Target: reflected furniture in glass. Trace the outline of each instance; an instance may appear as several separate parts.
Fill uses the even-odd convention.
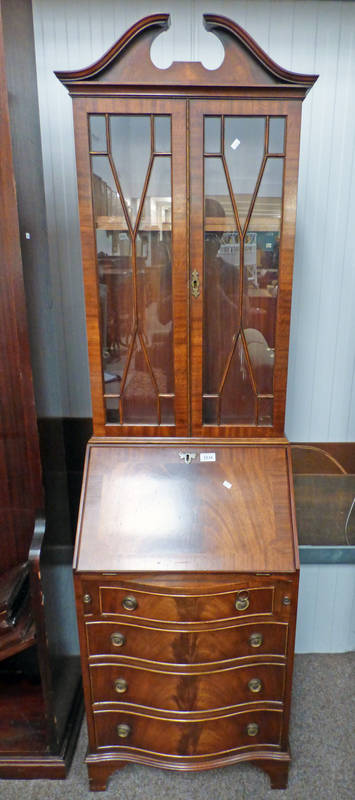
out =
[[[93,410],[94,436],[88,445],[79,517],[74,568],[89,737],[88,767],[91,789],[104,789],[109,774],[130,761],[171,769],[198,770],[249,760],[268,772],[274,789],[286,786],[289,761],[288,734],[299,566],[289,451],[284,424],[300,128],[301,102],[317,78],[289,72],[276,65],[236,23],[213,14],[204,15],[204,24],[223,42],[225,58],[218,70],[207,70],[199,63],[175,63],[163,71],[154,66],[149,55],[152,39],[169,25],[169,15],[155,14],[137,23],[93,66],[74,72],[56,73],[73,98],[82,250]]]

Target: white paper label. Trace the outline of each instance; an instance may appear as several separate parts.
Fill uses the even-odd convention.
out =
[[[228,489],[231,489],[232,488],[232,484],[226,480],[223,482],[223,486]]]
[[[200,461],[203,462],[215,462],[216,460],[216,453],[214,452],[209,453],[205,452],[207,453],[200,453]]]

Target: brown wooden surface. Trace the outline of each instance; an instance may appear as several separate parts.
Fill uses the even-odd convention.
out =
[[[134,446],[89,445],[87,464],[84,479],[75,564],[80,571],[168,570],[246,572],[292,572],[295,568],[286,459],[286,450],[281,447],[253,447],[213,445],[217,461],[204,463],[199,462],[199,454],[210,451],[208,444],[192,449],[198,456],[188,465],[179,456],[179,451],[191,451],[188,440],[180,440],[173,446]],[[230,490],[223,485],[224,480],[231,484]]]
[[[191,630],[183,626],[176,630],[166,630],[148,625],[143,627],[133,623],[97,620],[85,622],[88,656],[114,656],[122,660],[138,659],[146,662],[150,660],[160,664],[189,665],[244,659],[255,661],[273,656],[285,656],[287,651],[288,627],[286,622],[263,621],[245,623],[231,626],[224,625],[210,626],[208,630]],[[125,638],[124,645],[117,647],[112,641],[111,636],[117,632],[122,633]],[[256,633],[261,634],[261,643],[256,647],[252,645],[250,637]]]
[[[43,505],[43,497],[37,428],[29,350],[19,233],[16,192],[13,173],[12,152],[2,26],[0,19],[0,133],[2,145],[0,176],[0,199],[2,211],[0,217],[0,389],[1,401],[0,424],[0,529],[1,541],[0,572],[4,571],[12,566],[27,560],[34,525],[35,509]]]
[[[207,70],[198,62],[173,64],[163,72],[154,66],[150,57],[150,48],[153,38],[169,24],[169,15],[156,13],[134,24],[109,51],[91,67],[72,72],[56,72],[57,76],[74,96],[74,108],[83,258],[87,308],[87,321],[95,433],[99,435],[185,435],[191,433],[190,412],[186,405],[191,394],[192,434],[207,436],[259,436],[272,437],[283,433],[285,405],[297,184],[300,114],[301,100],[318,77],[291,73],[277,65],[239,25],[215,14],[205,15],[205,26],[220,38],[225,49],[225,58],[218,70]],[[188,331],[187,319],[189,300],[186,296],[186,268],[190,259],[191,271],[197,268],[202,276],[202,247],[201,232],[202,210],[202,109],[206,110],[239,114],[284,114],[287,118],[287,144],[284,183],[283,225],[280,255],[279,297],[277,305],[274,420],[273,426],[259,425],[202,425],[201,382],[202,342],[202,295],[197,302],[191,301],[192,329]],[[166,110],[177,109],[176,123],[173,127],[174,245],[174,320],[175,376],[178,388],[176,429],[166,425],[124,425],[106,424],[103,398],[100,333],[98,320],[99,304],[95,262],[94,229],[90,199],[87,111],[132,113],[151,112],[165,101],[152,96],[155,92],[159,95],[168,94]],[[187,154],[190,142],[185,143],[186,128],[191,134],[191,178],[192,238],[191,253],[186,245],[186,215],[183,197],[188,196],[190,187],[185,183]],[[206,105],[201,101],[192,102],[191,122],[189,109],[183,112],[184,101],[176,98],[191,97],[197,92],[210,95]],[[186,346],[191,335],[192,388],[186,385]],[[222,99],[226,94],[240,99],[228,101]],[[131,99],[123,97],[124,93],[133,95]]]
[[[133,435],[183,435],[187,433],[187,341],[186,337],[187,317],[186,297],[187,285],[186,248],[186,128],[185,105],[184,101],[174,102],[166,100],[89,100],[81,99],[74,107],[80,221],[85,294],[86,300],[86,313],[93,412],[94,434],[99,435],[111,432],[118,436]],[[172,124],[172,176],[174,201],[172,207],[173,283],[173,317],[175,408],[176,424],[168,426],[147,424],[125,425],[107,425],[103,394],[103,370],[101,352],[100,320],[95,232],[93,213],[87,114],[96,112],[105,113],[171,114]]]
[[[108,749],[121,751],[121,756],[124,761],[126,749],[134,748],[142,751],[160,753],[165,755],[192,756],[204,756],[212,754],[222,755],[237,748],[255,748],[267,745],[275,748],[279,747],[282,722],[282,714],[280,710],[270,710],[261,709],[247,711],[220,717],[216,716],[202,721],[182,722],[178,719],[170,721],[147,714],[136,714],[128,711],[93,711],[98,750]],[[126,742],[117,736],[117,726],[122,723],[130,725],[132,731]],[[247,734],[246,725],[255,721],[260,727],[258,733],[252,737]]]
[[[175,63],[162,72],[150,62],[151,40],[168,25],[168,15],[153,15],[135,24],[94,66],[73,73],[56,73],[74,97],[79,192],[95,433],[113,440],[91,442],[87,451],[75,559],[75,583],[90,750],[87,760],[92,789],[105,788],[108,775],[129,760],[174,769],[200,769],[250,759],[268,772],[275,788],[286,784],[289,759],[288,733],[298,582],[297,540],[290,458],[283,436],[293,256],[301,101],[317,77],[292,74],[276,65],[237,24],[216,15],[205,15],[205,26],[221,38],[226,54],[220,69],[208,71],[200,64]],[[177,427],[105,425],[93,218],[90,200],[87,113],[155,113],[160,110],[173,115],[173,156],[176,260],[174,278],[175,374],[179,388]],[[196,302],[187,291],[187,271],[202,270],[203,195],[201,157],[203,113],[287,116],[287,127],[280,259],[279,296],[277,301],[274,426],[203,426],[201,405],[202,325],[202,296]],[[252,700],[253,710],[227,714],[220,709],[250,702],[243,675],[264,668],[265,696]],[[130,683],[127,696],[117,698],[112,682],[121,675]],[[238,443],[234,438],[274,437],[274,444],[256,446],[251,440]],[[117,723],[133,724],[128,741],[117,738]],[[249,599],[249,608],[238,612],[234,604],[241,590]],[[137,608],[127,612],[121,605],[126,594],[136,596]],[[256,718],[260,727],[257,737],[246,736],[245,725]],[[198,456],[203,452],[216,452],[216,462],[201,463]],[[179,458],[179,451],[197,453],[189,465]],[[261,633],[261,645],[252,647],[252,633]],[[120,648],[111,637],[116,632],[125,636]],[[170,438],[175,433],[196,438],[178,441]],[[268,708],[268,703],[283,703],[278,710]],[[138,441],[129,436],[161,437]],[[286,674],[280,693],[280,673]],[[213,437],[226,437],[229,441],[213,441]]]
[[[191,271],[197,269],[200,276],[201,291],[199,297],[191,299],[190,361],[191,365],[191,413],[192,435],[211,437],[241,437],[260,436],[270,437],[281,435],[284,429],[291,299],[298,165],[300,121],[300,106],[291,102],[276,100],[232,100],[211,99],[191,102],[191,147],[190,151],[191,167],[191,190],[190,213],[191,235]],[[265,115],[286,116],[287,122],[281,240],[280,245],[279,285],[277,304],[275,358],[273,386],[274,394],[273,426],[223,425],[202,425],[203,353],[204,344],[203,325],[204,226],[203,193],[203,118],[207,114],[246,115]]]
[[[155,14],[145,18],[134,24],[94,65],[75,71],[63,72],[57,71],[55,76],[73,91],[94,91],[95,84],[99,84],[102,93],[105,86],[116,86],[121,84],[158,85],[164,84],[170,86],[198,84],[202,86],[223,87],[236,85],[245,87],[270,86],[275,90],[277,86],[303,88],[304,95],[319,77],[290,72],[277,65],[248,34],[236,22],[215,14],[204,14],[204,26],[220,38],[225,49],[225,57],[220,67],[215,70],[208,70],[199,62],[188,63],[174,62],[163,74],[151,61],[150,50],[153,39],[170,24],[169,14]]]
[[[14,753],[18,756],[25,756],[32,752],[42,753],[46,751],[47,736],[45,714],[45,709],[42,690],[40,683],[24,677],[20,682],[16,674],[11,678],[7,673],[4,677],[0,676],[1,709],[0,722],[0,739],[1,743],[0,758],[9,753]]]
[[[92,694],[92,701],[97,704],[118,703],[137,705],[142,707],[184,712],[203,711],[265,701],[282,704],[284,691],[284,665],[260,663],[256,665],[230,668],[226,669],[217,668],[201,673],[173,673],[163,672],[156,667],[144,668],[127,666],[123,663],[111,664],[96,663],[90,667]],[[115,682],[119,679],[124,679],[128,686],[123,694],[116,693]],[[258,678],[262,685],[259,692],[253,693],[248,685],[249,681]]]
[[[330,474],[335,475],[348,474],[355,475],[355,442],[337,442],[309,443],[305,442],[301,443],[296,442],[290,445],[292,459],[293,473],[296,475],[318,475],[318,476]]]

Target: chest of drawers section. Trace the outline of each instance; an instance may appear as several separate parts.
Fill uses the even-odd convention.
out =
[[[286,759],[291,675],[297,592],[297,575],[138,575],[80,575],[75,576],[89,736],[88,765],[92,788],[104,788],[108,775],[125,763],[131,761],[173,769],[201,769],[248,759],[265,767],[264,758]]]

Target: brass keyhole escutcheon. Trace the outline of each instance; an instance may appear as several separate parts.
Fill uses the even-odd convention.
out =
[[[200,294],[200,285],[199,274],[197,270],[193,270],[192,272],[191,279],[191,289],[192,295],[196,298],[198,298]]]
[[[90,594],[89,593],[85,593],[83,597],[83,601],[86,605],[91,603],[92,599]]]
[[[249,641],[249,645],[256,648],[257,647],[261,646],[263,642],[263,637],[261,633],[257,632],[250,634]]]
[[[127,681],[123,678],[119,678],[114,681],[114,688],[117,693],[122,694],[120,693],[124,693],[127,691],[128,687]]]
[[[248,683],[248,687],[251,692],[256,693],[260,692],[262,688],[262,681],[258,678],[252,678]]]
[[[122,604],[123,608],[126,610],[131,611],[135,610],[138,606],[138,602],[134,596],[128,595],[123,599]]]
[[[128,724],[122,723],[117,726],[117,733],[120,739],[121,738],[126,738],[130,735],[131,731],[131,727]]]
[[[246,729],[248,736],[256,736],[259,732],[259,725],[256,723],[252,722],[247,725]]]
[[[115,632],[111,634],[111,641],[114,646],[119,647],[123,646],[124,645],[126,641],[125,637],[122,633],[118,632]]]
[[[239,593],[237,597],[235,602],[235,606],[238,611],[242,611],[247,609],[248,608],[250,603],[249,598],[248,591],[244,591]]]

